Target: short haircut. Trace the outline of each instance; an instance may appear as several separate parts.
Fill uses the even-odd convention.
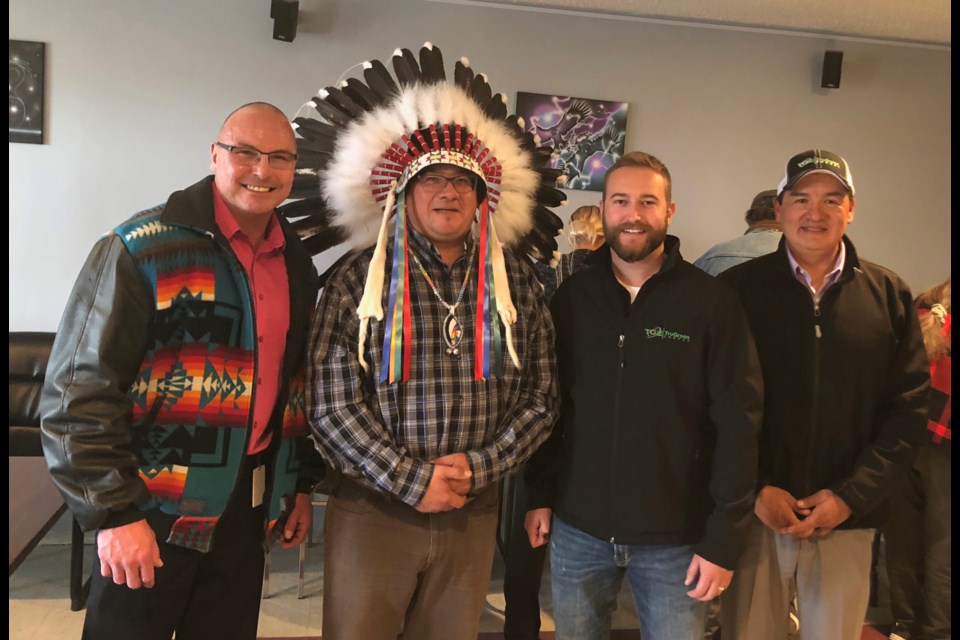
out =
[[[642,168],[647,168],[651,169],[663,177],[665,189],[665,195],[667,203],[672,202],[672,180],[669,171],[664,163],[654,156],[644,152],[635,151],[626,154],[617,160],[607,171],[604,178],[603,199],[606,199],[607,187],[607,182],[612,174],[618,169],[627,167]]]
[[[753,225],[761,221],[768,220],[772,221],[776,219],[774,204],[777,194],[776,190],[767,190],[759,193],[755,196],[750,207],[745,214],[745,220],[748,225]]]

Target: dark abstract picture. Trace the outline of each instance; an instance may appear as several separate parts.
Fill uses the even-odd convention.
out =
[[[591,99],[518,92],[516,108],[517,115],[523,118],[526,129],[540,138],[540,144],[553,149],[549,166],[562,169],[565,180],[557,180],[557,188],[602,191],[604,177],[608,168],[624,154],[626,123],[628,103]]]
[[[44,43],[9,40],[9,142],[18,142],[42,144],[43,134]]]

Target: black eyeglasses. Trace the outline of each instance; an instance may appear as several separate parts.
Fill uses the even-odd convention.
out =
[[[426,192],[439,192],[445,190],[448,183],[453,184],[455,190],[462,195],[476,190],[477,176],[471,175],[462,175],[451,177],[431,173],[420,176],[418,180]]]
[[[262,156],[266,154],[270,166],[276,169],[288,169],[294,167],[297,159],[297,154],[293,154],[285,151],[264,152],[251,147],[244,147],[225,144],[216,140],[215,144],[232,154],[240,164],[247,166],[254,166],[259,164]]]

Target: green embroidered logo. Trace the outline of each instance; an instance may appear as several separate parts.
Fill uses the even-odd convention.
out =
[[[828,158],[816,156],[812,157],[809,157],[798,163],[797,168],[802,168],[808,164],[815,163],[818,165],[824,164],[832,166],[839,170],[843,169],[840,163]]]
[[[657,327],[644,330],[648,339],[655,338],[666,340],[673,340],[683,342],[690,342],[691,340],[690,336],[673,331],[666,330],[661,327]]]

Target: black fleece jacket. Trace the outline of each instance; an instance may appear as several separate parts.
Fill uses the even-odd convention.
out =
[[[633,303],[613,274],[609,245],[594,252],[589,266],[565,280],[551,303],[556,328],[562,398],[561,417],[549,441],[534,454],[526,471],[529,491],[528,509],[548,506],[566,522],[595,537],[621,544],[694,544],[697,553],[713,563],[733,569],[741,549],[743,529],[751,517],[755,494],[758,436],[762,410],[762,382],[755,348],[744,312],[734,292],[681,258],[678,238],[666,236],[666,258],[661,270],[644,284]]]
[[[764,415],[761,435],[758,486],[774,485],[791,493],[796,498],[804,498],[822,489],[831,489],[852,508],[852,516],[839,528],[873,528],[886,519],[886,496],[895,473],[909,466],[925,433],[929,369],[910,289],[894,272],[859,258],[852,243],[845,236],[846,257],[840,280],[825,291],[817,306],[806,287],[792,274],[783,238],[777,251],[729,269],[718,278],[732,285],[740,294],[754,334],[764,376]]]

